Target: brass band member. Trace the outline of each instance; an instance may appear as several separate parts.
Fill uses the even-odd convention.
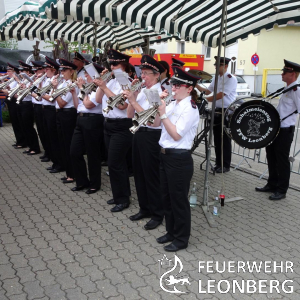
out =
[[[84,65],[86,64],[86,60],[85,59],[79,52],[75,52],[72,63],[76,65],[76,68],[77,78],[81,78],[80,77],[85,80],[85,78]]]
[[[113,198],[107,203],[116,205],[110,210],[113,212],[119,212],[129,207],[130,202],[129,198],[131,194],[128,170],[126,156],[132,144],[132,135],[129,130],[132,125],[132,120],[127,117],[127,108],[128,104],[125,101],[124,105],[119,104],[107,113],[103,114],[105,118],[104,125],[104,134],[105,142],[108,152],[108,161],[107,161],[111,186]],[[107,106],[107,102],[108,98],[119,94],[122,92],[122,88],[116,79],[112,79],[107,83],[100,79],[97,79],[93,81],[101,88],[97,90],[96,98],[98,103],[102,103],[103,110],[105,110]],[[112,71],[119,69],[127,73],[130,71],[129,60],[130,56],[121,53],[112,49],[108,53],[109,63],[111,67]]]
[[[76,123],[77,115],[77,111],[74,105],[71,91],[57,97],[55,106],[56,108],[57,130],[60,143],[61,154],[64,164],[63,168],[66,170],[66,177],[62,179],[62,183],[70,183],[74,182],[74,173],[71,160],[70,151],[70,147],[73,134]],[[58,90],[67,87],[76,81],[77,76],[76,69],[76,65],[64,59],[60,59],[60,67],[61,75],[64,80],[58,84],[57,78],[53,80],[53,88]]]
[[[170,82],[170,68],[169,64],[165,61],[159,61],[159,63],[163,66],[165,70],[161,73],[160,78],[161,85],[165,91],[166,89],[170,95],[172,92],[171,86],[169,80]]]
[[[34,112],[32,100],[32,97],[29,93],[20,103],[18,106],[18,116],[21,123],[26,140],[26,144],[30,148],[22,153],[30,155],[35,155],[40,153],[40,149],[38,137],[37,133],[34,127]],[[20,65],[19,69],[23,72],[27,73],[28,76],[32,76],[32,67],[22,61],[19,61]],[[22,89],[29,87],[30,83],[25,84],[21,84]],[[17,95],[14,96],[17,98]]]
[[[295,127],[297,120],[297,113],[300,114],[300,88],[296,86],[298,85],[297,79],[300,72],[300,65],[290,61],[284,60],[284,67],[282,70],[282,81],[286,82],[287,86],[283,91],[283,94],[280,99],[277,107],[281,120],[281,124],[279,133],[273,142],[273,143],[266,147],[266,152],[268,164],[269,174],[267,185],[261,188],[257,187],[255,191],[264,192],[273,192],[269,199],[274,201],[284,199],[289,186],[290,174],[290,163],[289,158],[290,150],[294,135]]]
[[[129,217],[133,222],[144,218],[151,217],[144,227],[147,230],[154,229],[161,224],[164,216],[163,205],[160,196],[159,163],[159,159],[160,147],[158,143],[161,133],[161,127],[159,126],[156,128],[148,126],[141,126],[137,132],[133,135],[133,151],[132,155],[133,161],[133,170],[137,194],[140,208],[138,213]],[[162,92],[160,80],[160,74],[165,71],[162,65],[149,55],[143,55],[140,66],[141,70],[141,77],[144,81],[145,87],[139,92],[122,91],[128,99],[130,103],[127,110],[127,114],[129,118],[133,118],[135,112],[139,113],[146,109],[151,108],[144,92],[145,89],[156,89],[160,95]],[[137,81],[136,79],[133,84]]]
[[[164,204],[165,211],[166,229],[167,233],[156,240],[161,244],[169,242],[172,243],[164,247],[165,251],[173,252],[187,247],[190,235],[191,227],[191,215],[188,194],[191,180],[193,173],[193,160],[190,152],[197,129],[199,121],[199,112],[193,100],[197,98],[194,87],[199,78],[195,77],[188,73],[177,67],[173,67],[174,75],[171,80],[172,88],[175,101],[173,101],[166,107],[164,100],[158,109],[159,117],[157,116],[153,126],[157,126],[161,121],[162,133],[158,144],[161,146],[160,163],[161,196]]]
[[[78,191],[88,187],[87,194],[91,194],[97,192],[101,186],[101,146],[104,142],[103,133],[103,124],[104,120],[102,112],[102,105],[96,101],[96,92],[93,92],[89,95],[85,95],[83,101],[80,100],[75,90],[72,90],[74,105],[78,112],[77,121],[72,140],[71,147],[71,155],[76,181],[76,186],[71,191]],[[85,76],[88,84],[93,82],[93,80],[86,71]],[[78,78],[78,85],[81,89],[85,81],[83,78]],[[94,66],[99,74],[103,71],[102,67],[94,63]],[[88,165],[88,174],[84,157],[84,153],[87,153]]]
[[[24,148],[27,146],[26,143],[25,134],[24,134],[22,126],[18,118],[17,110],[18,108],[18,104],[16,104],[16,99],[14,96],[11,100],[7,100],[6,102],[8,107],[10,118],[15,136],[16,140],[16,143],[12,146],[16,149]],[[8,95],[9,91],[17,86],[18,83],[16,75],[20,73],[18,67],[13,65],[9,63],[6,64],[8,64],[7,69],[7,73],[10,78],[15,78],[15,80],[13,81],[3,90],[4,94]]]

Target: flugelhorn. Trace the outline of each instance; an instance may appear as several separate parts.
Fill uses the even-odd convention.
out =
[[[8,76],[9,75],[5,75],[0,77],[0,81],[1,81],[7,78]]]
[[[23,81],[17,85],[14,89],[12,89],[8,95],[7,99],[10,100],[12,99],[14,95],[15,95],[19,92],[21,88],[21,84],[27,84],[28,82],[32,82],[32,77],[33,79],[34,75],[31,77],[30,77],[26,74],[25,73],[21,73],[22,77],[23,77]]]
[[[113,97],[109,97],[109,98],[107,101],[107,107],[104,109],[103,110],[104,113],[109,113],[110,110],[113,110],[114,107],[120,104],[123,106],[126,99],[125,99],[123,94],[121,93]],[[134,92],[140,89],[144,83],[145,82],[141,81],[131,86],[130,91]]]
[[[34,82],[33,83],[30,87],[26,88],[19,93],[17,99],[16,103],[19,104],[27,95],[32,93],[36,88],[37,90],[37,86],[43,81],[46,76],[46,74],[45,74],[40,77]]]
[[[49,99],[50,102],[54,101],[57,97],[67,94],[69,91],[77,86],[77,83],[75,82],[63,88],[59,89],[54,92],[53,93]]]
[[[159,105],[158,102],[151,107],[150,108],[139,113],[135,113],[133,120],[132,118],[133,126],[130,128],[129,129],[132,134],[135,134],[143,124],[145,127],[148,123],[153,124],[157,114]],[[169,95],[163,99],[166,103],[166,106],[170,104],[172,99],[173,99],[173,94],[171,94]]]
[[[2,90],[6,89],[7,86],[12,83],[15,79],[13,77],[11,78],[7,81],[3,83],[0,84],[0,90]]]
[[[85,96],[90,94],[91,92],[96,91],[97,87],[97,86],[94,82],[90,82],[92,83],[84,84],[82,89],[80,89],[80,93],[78,97],[79,99],[83,100]],[[108,72],[99,77],[99,79],[103,79],[101,80],[109,82],[113,77],[113,76],[112,72]]]
[[[50,92],[53,87],[53,85],[51,81],[47,86],[45,86],[42,88],[34,92],[38,95],[34,97],[37,101],[41,101],[44,95]],[[62,77],[58,77],[58,84],[62,81]]]

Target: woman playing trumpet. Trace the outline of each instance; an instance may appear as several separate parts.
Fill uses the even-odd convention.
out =
[[[163,100],[158,109],[159,114],[156,118],[153,126],[162,125],[162,133],[159,142],[161,148],[160,161],[160,171],[161,193],[164,206],[167,233],[163,236],[158,238],[157,242],[163,244],[171,241],[172,243],[164,247],[165,251],[174,252],[187,247],[191,228],[191,215],[188,197],[190,183],[193,173],[193,160],[190,152],[197,129],[199,121],[199,113],[196,105],[192,98],[196,96],[194,86],[199,79],[177,67],[173,67],[174,75],[171,80],[172,90],[174,94],[174,101],[166,107]]]
[[[130,220],[135,221],[149,217],[151,218],[144,227],[147,230],[154,229],[162,223],[164,215],[162,202],[160,198],[159,161],[159,154],[160,148],[158,143],[161,133],[161,127],[157,126],[156,128],[148,126],[141,126],[137,132],[133,135],[133,169],[136,188],[140,208],[137,214],[130,216]],[[139,113],[149,108],[150,105],[143,90],[146,89],[156,89],[160,95],[162,92],[160,81],[160,74],[165,71],[164,67],[152,57],[148,55],[143,55],[140,67],[142,69],[141,76],[146,87],[139,93],[135,92],[134,93],[127,90],[123,91],[124,96],[129,100],[129,105],[127,111],[128,118],[133,118],[135,112]]]

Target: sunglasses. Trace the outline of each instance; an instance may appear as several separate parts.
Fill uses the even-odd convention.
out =
[[[285,74],[295,72],[292,70],[286,70],[284,68],[282,74],[285,75]]]

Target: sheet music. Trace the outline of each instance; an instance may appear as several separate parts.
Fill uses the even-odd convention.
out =
[[[149,89],[144,89],[143,91],[145,94],[147,99],[151,105],[158,105],[156,104],[160,105],[161,104],[161,100],[157,89],[155,88],[151,88]]]
[[[117,70],[113,70],[113,73],[116,79],[119,83],[121,85],[122,89],[129,89],[131,86],[131,82],[130,82],[128,74],[120,69],[115,69]]]
[[[91,62],[91,64],[84,66],[84,67],[86,71],[92,79],[100,78],[100,74],[97,71],[93,64]]]

